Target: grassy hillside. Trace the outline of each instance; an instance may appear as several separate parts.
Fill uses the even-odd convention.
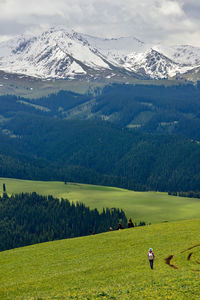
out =
[[[0,95],[14,94],[14,95],[31,98],[31,99],[36,98],[43,96],[46,96],[52,93],[56,93],[61,90],[65,90],[70,91],[81,93],[93,92],[97,88],[102,88],[107,85],[114,83],[121,83],[128,82],[131,84],[136,84],[150,85],[152,84],[160,86],[160,85],[171,86],[177,86],[181,84],[187,84],[183,81],[179,80],[139,80],[132,78],[128,78],[108,79],[103,79],[98,81],[78,80],[58,80],[52,79],[42,80],[38,78],[34,77],[25,76],[18,74],[7,73],[3,71],[0,71]]]
[[[34,98],[38,98],[42,96],[47,96],[52,93],[56,93],[62,90],[77,92],[81,94],[87,93],[89,91],[94,91],[97,87],[100,88],[109,83],[81,81],[77,80],[78,81],[58,80],[42,80],[35,77],[31,77],[20,75],[10,73],[6,73],[0,70],[0,85],[1,83],[0,91],[0,95],[7,95],[7,94],[25,97],[32,99]]]
[[[160,223],[158,222],[181,220],[200,217],[200,199],[170,196],[166,193],[156,192],[136,192],[128,190],[110,187],[81,184],[75,183],[53,182],[21,180],[5,178],[0,178],[0,191],[2,191],[3,183],[6,183],[7,194],[26,192],[36,192],[43,195],[52,195],[61,198],[66,198],[72,201],[79,201],[84,203],[91,208],[97,208],[100,210],[104,207],[113,208],[111,207],[122,208],[128,217],[132,217],[135,222],[144,221],[154,223]]]
[[[82,300],[93,299],[199,299],[200,295],[199,287],[200,255],[200,245],[199,234],[200,220],[191,220],[187,221],[166,223],[112,232],[86,237],[45,243],[7,251],[0,253],[0,263],[1,267],[0,278],[0,299],[78,299]],[[152,246],[156,257],[154,270],[150,270],[147,258],[147,249]],[[170,262],[175,268],[169,266],[165,261],[170,255],[175,255]]]

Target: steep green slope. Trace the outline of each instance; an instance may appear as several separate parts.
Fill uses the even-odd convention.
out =
[[[6,299],[119,299],[123,300],[128,299],[199,299],[200,295],[199,287],[200,255],[200,247],[199,232],[200,220],[160,224],[106,233],[94,236],[51,242],[12,250],[0,253],[0,263],[1,267],[0,278],[0,299]],[[153,247],[156,257],[154,270],[150,270],[147,258],[147,251],[149,247]],[[168,257],[168,264],[175,265],[173,267],[165,263]]]
[[[110,208],[114,207],[123,209],[128,217],[132,217],[135,222],[143,221],[147,222],[156,223],[166,221],[171,221],[188,219],[200,217],[200,199],[182,197],[170,196],[166,193],[156,192],[137,192],[118,188],[74,183],[70,183],[64,184],[64,182],[48,181],[50,182],[42,181],[37,181],[21,180],[5,178],[0,178],[0,191],[2,191],[3,183],[6,183],[7,194],[26,192],[36,192],[43,195],[52,195],[59,198],[64,198],[73,201],[79,201],[92,208],[96,208],[100,210],[107,207]]]

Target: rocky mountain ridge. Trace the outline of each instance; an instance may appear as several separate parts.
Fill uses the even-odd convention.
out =
[[[120,38],[116,39],[105,39],[93,37],[85,34],[80,34],[74,31],[56,27],[48,30],[37,36],[28,36],[22,35],[6,42],[0,43],[0,70],[11,73],[23,74],[36,77],[43,78],[69,79],[82,78],[90,80],[95,80],[102,78],[128,77],[142,79],[161,79],[175,76],[177,74],[183,74],[191,70],[200,66],[200,48],[189,46],[180,46],[164,47],[160,45],[155,46],[144,43],[133,37]]]

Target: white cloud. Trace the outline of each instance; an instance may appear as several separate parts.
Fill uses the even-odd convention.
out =
[[[183,16],[184,14],[184,13],[181,6],[183,6],[176,2],[174,1],[169,0],[171,1],[166,0],[168,1],[162,1],[160,7],[160,11],[161,15],[168,16]]]
[[[0,24],[0,34],[5,35],[12,35],[18,33],[37,31],[48,26],[60,25],[64,25],[77,31],[105,37],[113,37],[133,35],[145,41],[154,42],[162,41],[168,43],[175,42],[180,43],[200,44],[200,37],[199,30],[200,22],[197,16],[200,12],[200,4],[195,0],[115,0],[36,0],[32,1],[22,0],[0,0],[0,9],[1,13]]]

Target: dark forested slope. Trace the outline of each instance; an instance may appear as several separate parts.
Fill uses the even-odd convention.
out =
[[[61,91],[57,94],[30,100],[13,96],[0,96],[0,124],[5,123],[7,119],[21,112],[27,112],[37,115],[55,117],[61,119],[72,119],[76,120],[87,119],[93,119],[105,120],[117,124],[121,127],[126,127],[143,132],[175,134],[182,135],[194,139],[199,140],[200,124],[200,84],[194,85],[190,84],[170,86],[158,85],[137,85],[116,84],[105,87],[102,91],[98,91],[94,94],[82,95],[70,92]]]
[[[117,228],[118,222],[121,222],[126,227],[127,221],[124,211],[113,208],[112,210],[104,209],[102,213],[98,213],[97,209],[91,210],[82,203],[71,203],[67,200],[60,200],[50,196],[46,197],[33,193],[31,194],[24,194],[14,195],[10,197],[6,195],[0,198],[0,251],[23,246],[33,244],[60,239],[88,235],[92,233],[98,233],[108,231],[110,227]]]
[[[145,134],[118,127],[107,122],[95,121],[60,120],[43,116],[39,116],[22,113],[18,114],[6,123],[7,130],[12,133],[13,137],[8,135],[2,137],[0,148],[1,154],[1,161],[0,176],[5,176],[21,178],[76,181],[87,183],[113,185],[134,189],[149,189],[169,191],[178,191],[199,190],[200,147],[199,143],[184,137],[162,134]]]
[[[0,97],[0,176],[9,177],[49,180],[63,180],[97,184],[112,185],[128,188],[143,190],[150,189],[168,191],[200,191],[200,133],[200,85],[193,86],[189,84],[173,86],[151,85],[128,85],[124,84],[108,86],[94,94],[82,95],[61,91],[58,94],[31,100],[8,95]]]

